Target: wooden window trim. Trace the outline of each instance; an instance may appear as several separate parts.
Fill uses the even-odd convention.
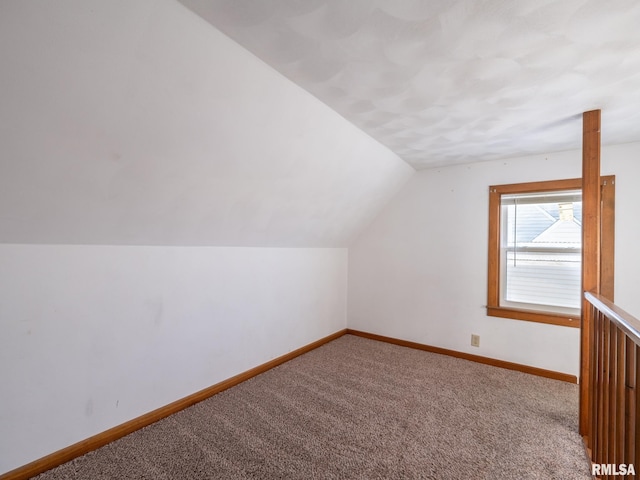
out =
[[[600,294],[612,302],[614,301],[615,233],[615,175],[601,177],[601,219],[600,258]]]
[[[501,213],[501,194],[526,193],[582,189],[582,178],[572,179],[489,186],[489,234],[487,315],[505,318],[579,328],[581,324],[580,314],[576,315],[520,309],[500,305],[500,235]],[[602,236],[604,244],[602,250],[601,261],[602,269],[602,288],[608,292],[612,299],[613,295],[614,261],[614,213],[615,191],[615,176],[601,176],[603,224],[602,225]]]

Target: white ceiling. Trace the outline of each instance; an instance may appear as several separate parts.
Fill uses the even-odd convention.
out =
[[[190,9],[399,155],[417,169],[579,148],[581,143],[581,112],[602,108],[602,140],[606,145],[640,140],[640,3],[636,0],[202,0],[180,0]]]

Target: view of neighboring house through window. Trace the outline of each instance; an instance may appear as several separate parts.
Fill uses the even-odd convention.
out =
[[[560,192],[511,194],[501,196],[501,263],[500,305],[527,309],[579,314],[581,299],[581,285],[582,201],[580,189]]]

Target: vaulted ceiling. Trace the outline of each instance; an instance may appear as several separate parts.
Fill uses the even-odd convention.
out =
[[[307,92],[291,82],[175,0],[1,0],[0,11],[0,243],[288,247],[346,247],[415,171],[407,163]]]
[[[578,148],[581,141],[581,112],[601,108],[603,117],[603,144],[640,141],[640,2],[630,0],[350,0],[180,0],[187,7],[399,155],[417,169]]]

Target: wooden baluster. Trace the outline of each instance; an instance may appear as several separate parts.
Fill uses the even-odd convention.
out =
[[[626,337],[625,385],[626,389],[625,414],[625,452],[623,464],[635,464],[636,460],[635,453],[635,446],[636,430],[635,426],[636,408],[636,346],[630,337]]]
[[[615,418],[616,432],[614,445],[616,454],[614,460],[618,464],[625,463],[624,458],[625,424],[625,399],[626,395],[625,374],[626,360],[625,362],[626,335],[616,327],[617,335],[617,342],[616,349],[617,353],[616,364],[616,387]]]
[[[609,337],[609,389],[608,393],[609,401],[609,409],[607,414],[609,423],[609,428],[607,433],[608,453],[608,463],[616,463],[617,453],[615,448],[616,444],[616,410],[617,400],[616,396],[617,388],[617,371],[618,367],[617,362],[617,341],[618,329],[612,321],[609,325],[610,332]]]
[[[597,405],[596,414],[596,430],[597,448],[594,453],[594,459],[595,463],[603,463],[603,403],[604,399],[603,392],[603,387],[604,383],[603,378],[604,367],[603,363],[604,339],[604,319],[601,314],[598,313],[599,320],[598,323],[599,337],[597,346],[598,352],[598,362],[597,366],[598,372],[598,382],[596,386]]]
[[[602,371],[602,410],[600,413],[602,417],[602,433],[601,437],[602,441],[602,461],[598,463],[609,463],[609,449],[608,434],[610,426],[609,423],[609,389],[610,377],[609,356],[610,334],[610,322],[608,318],[604,318],[604,331],[602,359],[603,370]]]
[[[591,450],[591,457],[595,458],[598,443],[597,436],[598,431],[597,427],[598,395],[598,387],[600,379],[599,368],[599,350],[600,340],[601,318],[594,306],[590,306],[592,323],[591,334],[592,338],[591,343],[591,357],[590,368],[591,382],[589,392],[590,401],[589,418],[589,430],[588,446]]]

